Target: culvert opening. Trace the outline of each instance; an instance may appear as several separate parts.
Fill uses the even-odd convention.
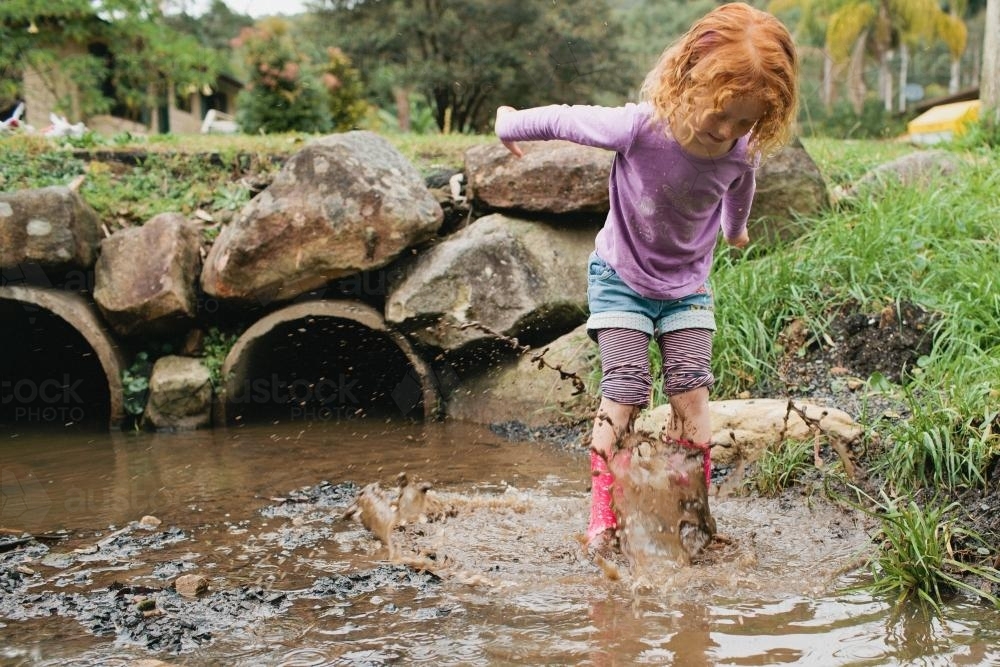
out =
[[[389,332],[376,329],[354,320],[333,316],[309,315],[276,323],[261,335],[253,337],[240,352],[234,349],[237,359],[228,360],[224,419],[229,423],[348,420],[362,418],[424,419],[426,410],[426,395],[420,368],[414,368],[413,359]]]
[[[3,344],[0,350],[0,425],[8,430],[69,427],[99,430],[107,430],[111,415],[111,399],[107,375],[97,354],[82,334],[65,320],[43,307],[30,303],[0,299],[0,320],[3,324]]]

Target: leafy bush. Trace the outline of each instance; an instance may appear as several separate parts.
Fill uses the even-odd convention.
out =
[[[349,57],[340,48],[330,47],[327,51],[327,62],[320,67],[320,80],[326,91],[333,130],[344,131],[356,128],[369,111],[369,104],[364,100],[365,91],[359,72],[353,66]]]
[[[332,125],[326,97],[317,80],[306,75],[307,60],[295,48],[290,35],[288,22],[280,19],[268,19],[253,27],[243,29],[234,43],[242,54],[251,77],[237,101],[237,120],[243,131],[250,133],[271,133],[293,131],[320,133],[329,131]]]
[[[153,365],[148,353],[140,350],[136,355],[131,365],[122,371],[123,397],[123,403],[126,413],[136,419],[136,424],[144,412],[148,396],[150,375]]]
[[[221,391],[223,378],[221,372],[225,359],[238,337],[238,334],[231,334],[220,331],[216,326],[209,329],[204,344],[204,365],[209,371],[213,390],[217,394]]]
[[[3,137],[3,150],[0,162],[0,189],[7,190],[43,187],[54,185],[67,185],[74,178],[85,172],[85,165],[83,161],[73,157],[69,151],[63,150],[53,151],[51,143],[43,137],[21,136]]]

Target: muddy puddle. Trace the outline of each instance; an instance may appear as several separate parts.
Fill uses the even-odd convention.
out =
[[[3,503],[0,517],[0,665],[129,665],[148,658],[176,665],[590,664],[761,665],[1000,665],[1000,626],[996,612],[958,602],[934,619],[846,589],[861,576],[855,569],[870,540],[864,520],[806,497],[767,500],[710,496],[717,535],[689,565],[662,564],[639,572],[618,555],[595,560],[579,544],[587,514],[588,461],[583,450],[536,442],[512,442],[483,427],[458,423],[405,424],[357,421],[266,425],[174,435],[42,432],[0,433]],[[373,483],[395,494],[403,472],[411,495],[406,523],[379,536],[360,520],[356,510],[362,489]]]

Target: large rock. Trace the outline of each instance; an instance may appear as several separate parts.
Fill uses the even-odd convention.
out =
[[[756,243],[772,243],[779,240],[788,241],[800,236],[805,230],[799,221],[800,217],[816,216],[829,207],[830,203],[826,183],[817,165],[797,139],[763,163],[757,171],[757,190],[751,209],[748,230],[751,240]]]
[[[418,171],[386,140],[371,132],[359,131],[329,136],[313,141],[286,163],[268,188],[253,199],[221,233],[207,257],[202,274],[204,292],[215,297],[262,302],[289,299],[341,277],[385,266],[408,248],[432,238],[444,219],[442,209],[427,189]]]
[[[471,147],[465,152],[465,168],[471,197],[486,208],[545,213],[593,212],[606,213],[609,206],[608,181],[613,155],[610,151],[561,141],[523,142],[524,157],[517,158],[498,142]]]
[[[858,198],[883,196],[888,187],[895,186],[930,188],[935,182],[939,183],[953,177],[959,170],[963,163],[962,159],[954,153],[945,150],[934,149],[915,151],[879,165],[867,172],[855,182],[845,187],[834,188],[832,197],[835,203],[847,203]]]
[[[780,438],[811,441],[818,434],[797,412],[788,410],[788,399],[764,399],[711,401],[710,408],[712,431],[712,461],[728,464],[738,458],[746,462],[755,461],[766,447]],[[845,444],[854,444],[860,437],[863,429],[850,415],[840,409],[802,402],[795,402],[809,420],[815,420],[821,432],[819,436],[828,442],[833,439]],[[663,405],[642,413],[636,421],[635,427],[655,434],[671,420],[672,411],[669,405]]]
[[[98,216],[73,189],[60,186],[0,193],[0,268],[11,269],[27,264],[39,266],[43,269],[64,270],[72,268],[89,268],[93,264],[102,235]]]
[[[121,335],[168,332],[190,321],[196,314],[196,297],[194,288],[198,273],[200,234],[196,226],[179,213],[162,213],[152,218],[142,226],[120,230],[104,241],[101,246],[101,255],[95,267],[94,300],[113,329]]]
[[[143,418],[157,430],[188,430],[208,426],[211,422],[212,390],[210,372],[199,359],[177,356],[165,356],[157,360],[151,373],[148,398]]]
[[[551,340],[581,324],[586,318],[586,260],[593,248],[594,229],[583,227],[558,227],[495,214],[481,218],[429,250],[415,257],[389,289],[386,305],[386,320],[426,345],[447,350],[457,350],[471,343],[499,334],[511,337]]]
[[[584,383],[592,372],[598,351],[596,343],[587,336],[585,324],[547,345],[522,353],[514,363],[494,365],[484,373],[466,381],[448,398],[446,411],[449,417],[465,421],[487,424],[518,422],[530,427],[541,427],[565,420],[575,422],[592,417],[596,404],[594,396],[576,382]]]

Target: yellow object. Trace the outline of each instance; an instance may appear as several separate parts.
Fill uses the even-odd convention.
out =
[[[912,142],[926,144],[949,140],[963,132],[967,124],[979,118],[980,100],[971,100],[940,105],[932,108],[914,119],[907,124],[907,131]]]

